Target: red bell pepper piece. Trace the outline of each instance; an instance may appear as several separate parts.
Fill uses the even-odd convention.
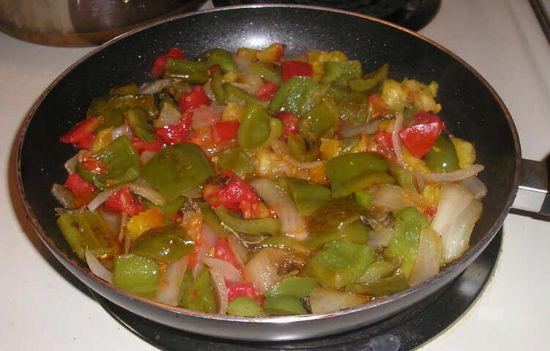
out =
[[[293,77],[294,76],[304,76],[311,77],[313,73],[313,68],[309,63],[300,61],[287,60],[282,62],[282,79],[284,82]]]
[[[136,200],[130,192],[129,187],[124,187],[117,190],[109,197],[105,203],[105,209],[109,211],[118,212],[126,212],[129,216],[133,216],[145,210],[144,206]]]
[[[154,151],[156,152],[161,150],[162,146],[162,141],[159,139],[146,143],[144,142],[140,139],[136,137],[132,138],[132,143],[136,150],[140,153],[147,150],[148,151]]]
[[[80,197],[88,197],[94,194],[97,188],[91,183],[86,180],[76,173],[72,173],[68,175],[68,176],[64,184],[64,186],[72,192],[75,196]]]
[[[213,184],[207,184],[203,190],[203,198],[213,207],[223,206],[224,207],[231,210],[240,210],[245,218],[249,218],[252,216],[252,212],[256,209],[259,202],[259,198],[248,184],[230,171],[225,171],[219,174],[223,177],[229,177],[229,180],[225,186]]]
[[[160,78],[164,74],[166,65],[168,58],[180,59],[184,59],[184,52],[177,48],[170,48],[167,54],[160,56],[155,59],[151,73],[156,78]]]
[[[73,126],[69,131],[60,137],[60,141],[64,143],[69,143],[74,145],[80,148],[90,149],[92,144],[95,137],[93,133],[100,125],[102,121],[100,117],[89,117]]]
[[[212,128],[212,133],[213,137],[216,142],[227,142],[233,140],[237,137],[238,131],[240,124],[239,120],[230,120],[228,121],[219,121],[214,124]]]
[[[436,115],[430,114],[426,112],[419,112],[414,117],[412,125],[400,131],[399,135],[403,144],[414,157],[421,158],[429,151],[441,133],[444,126],[442,120]]]
[[[263,101],[267,101],[271,100],[277,91],[278,87],[274,83],[268,82],[258,88],[256,95],[257,98]]]
[[[379,94],[375,93],[376,94],[372,94],[367,98],[367,102],[369,111],[372,115],[374,117],[384,116],[390,113],[390,108],[387,104],[381,97]]]
[[[255,287],[252,282],[236,282],[232,283],[227,283],[228,293],[228,303],[239,297],[248,297],[256,301],[259,305],[263,304],[264,297],[259,293]]]
[[[203,87],[199,85],[200,86],[195,86],[191,92],[187,94],[182,95],[179,101],[179,103],[183,111],[188,111],[198,107],[202,105],[209,105],[211,101],[205,92]]]
[[[283,124],[283,130],[284,128],[283,137],[286,139],[288,136],[296,134],[298,131],[298,122],[299,120],[297,116],[289,112],[281,112],[277,114],[277,118],[281,120]]]
[[[158,137],[165,143],[169,145],[173,145],[187,141],[190,133],[193,114],[190,110],[184,113],[180,119],[176,124],[172,125],[168,125],[160,128],[156,128],[155,131]]]

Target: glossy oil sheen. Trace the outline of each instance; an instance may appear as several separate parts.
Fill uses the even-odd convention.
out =
[[[501,226],[517,190],[520,150],[517,133],[507,110],[496,94],[480,76],[453,54],[415,34],[367,17],[317,8],[274,6],[253,6],[210,11],[179,17],[130,34],[101,47],[71,68],[48,89],[30,112],[19,140],[19,187],[31,221],[40,237],[57,258],[75,275],[95,291],[122,307],[153,320],[179,329],[223,338],[257,340],[281,340],[300,339],[330,334],[370,324],[393,315],[439,290],[462,272],[485,248]],[[390,77],[399,80],[406,77],[428,82],[435,79],[440,85],[438,100],[443,106],[441,114],[451,134],[473,141],[478,153],[478,162],[486,167],[480,177],[488,187],[488,194],[484,201],[484,214],[477,224],[471,239],[471,247],[464,256],[437,276],[418,286],[373,304],[333,314],[253,319],[207,315],[175,309],[142,299],[111,287],[90,274],[86,266],[70,250],[56,226],[54,210],[58,205],[50,193],[51,184],[63,182],[66,176],[63,163],[76,152],[72,146],[59,143],[59,136],[84,117],[88,105],[94,97],[105,95],[111,87],[135,81],[141,83],[151,79],[149,72],[154,58],[174,46],[184,49],[188,57],[195,57],[208,48],[221,47],[230,50],[245,47],[261,48],[273,42],[288,44],[287,55],[292,56],[308,49],[343,50],[348,57],[361,60],[366,72],[388,62],[390,66]]]

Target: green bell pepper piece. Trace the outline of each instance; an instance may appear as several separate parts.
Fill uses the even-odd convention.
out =
[[[283,124],[281,120],[277,118],[269,117],[269,124],[270,132],[268,137],[262,146],[269,146],[272,141],[280,139],[284,132],[284,128]]]
[[[265,313],[260,305],[254,300],[246,296],[242,296],[235,299],[230,302],[227,307],[227,314],[235,316],[246,317],[258,317],[265,316]]]
[[[166,63],[165,73],[164,76],[168,78],[173,78],[180,79],[188,83],[193,84],[203,84],[207,82],[209,78],[208,65],[204,62],[188,60],[169,58]]]
[[[401,263],[400,269],[403,274],[408,277],[412,270],[415,264],[422,227],[429,225],[429,221],[425,215],[414,207],[407,207],[395,213],[395,232],[387,247],[384,251],[384,256],[389,259],[399,260]]]
[[[226,103],[225,100],[225,92],[223,86],[225,82],[222,75],[218,72],[214,72],[216,73],[213,73],[211,78],[210,87],[212,91],[214,94],[216,102],[218,105],[222,105]]]
[[[305,266],[305,273],[317,279],[323,287],[333,289],[339,289],[358,282],[365,273],[372,261],[374,256],[374,249],[366,245],[357,244],[342,240],[337,240],[325,244],[323,248],[315,254]]]
[[[77,173],[85,179],[93,183],[99,188],[103,190],[111,187],[135,180],[139,176],[140,162],[138,155],[129,139],[125,136],[120,136],[111,143],[93,154],[93,158],[103,163],[106,167],[106,171],[99,173],[95,173],[82,167],[80,164],[77,164]]]
[[[298,298],[303,298],[309,295],[314,288],[319,285],[315,279],[307,277],[289,277],[282,280],[266,292],[265,296],[268,297],[279,296],[283,295],[288,296],[292,296]]]
[[[305,117],[300,120],[298,126],[301,135],[308,140],[317,140],[322,137],[329,138],[333,136],[339,125],[339,111],[334,101],[329,97],[325,97],[322,101],[314,106],[310,111],[306,113]]]
[[[110,95],[137,95],[139,90],[139,89],[136,83],[129,83],[129,84],[112,88],[110,89],[109,94]]]
[[[270,117],[264,108],[259,104],[248,104],[240,123],[237,136],[238,141],[241,146],[246,149],[254,149],[260,146],[269,138],[271,130],[270,127]]]
[[[329,61],[324,63],[324,74],[321,80],[321,83],[330,83],[334,86],[338,88],[343,89],[348,88],[348,80],[361,77],[362,73],[362,66],[360,61],[356,60],[350,60],[348,61],[342,61],[338,62],[334,61]]]
[[[248,219],[243,219],[232,215],[227,209],[222,206],[215,207],[214,211],[224,225],[237,232],[253,235],[278,235],[280,232],[280,223],[278,219],[270,218]]]
[[[359,153],[347,154],[335,157],[329,160],[326,165],[326,173],[332,189],[332,196],[336,198],[344,197],[358,190],[374,184],[390,184],[394,182],[394,179],[386,173],[387,169],[387,160],[382,156],[373,152],[361,152]]]
[[[75,254],[81,259],[85,259],[85,249],[87,248],[94,256],[98,257],[106,255],[112,255],[116,253],[117,249],[115,245],[116,240],[116,236],[108,222],[105,221],[102,216],[95,212],[83,211],[84,212],[62,213],[57,220],[57,224],[63,236]]]
[[[290,112],[299,117],[304,116],[308,111],[312,109],[315,103],[315,99],[319,90],[319,84],[308,77],[294,76],[280,86],[269,105],[269,111],[273,114],[284,111]]]
[[[135,135],[141,140],[146,143],[152,142],[156,140],[157,138],[154,127],[148,120],[147,112],[140,108],[131,108],[124,113],[125,121],[130,127],[134,135]]]
[[[234,85],[228,82],[221,84],[221,88],[223,92],[223,100],[224,104],[233,103],[240,105],[250,104],[254,104],[261,105],[261,101],[253,95]]]
[[[308,255],[311,253],[311,249],[305,246],[302,242],[291,238],[287,236],[276,235],[278,236],[272,236],[267,238],[263,240],[258,244],[254,247],[261,248],[274,248],[290,250],[294,251],[299,254]]]
[[[169,218],[181,209],[183,204],[186,199],[185,197],[181,196],[165,202],[162,206],[154,206],[159,208],[165,215],[165,216]]]
[[[327,187],[302,180],[293,178],[289,178],[287,181],[289,192],[296,205],[297,209],[301,216],[308,216],[318,209],[323,207],[331,199],[331,191]]]
[[[218,235],[224,237],[231,235],[233,235],[231,231],[226,227],[222,223],[220,219],[217,214],[213,211],[207,203],[200,203],[199,205],[203,221],[205,223]]]
[[[100,129],[111,127],[117,127],[123,124],[124,120],[124,112],[131,108],[140,108],[146,111],[150,119],[154,118],[158,111],[154,96],[150,94],[137,94],[135,95],[115,95],[103,97],[93,99],[89,107],[88,106],[87,116],[98,117],[96,116],[101,116],[103,120]]]
[[[237,68],[232,55],[230,52],[219,48],[215,48],[207,51],[202,55],[204,60],[205,60],[208,67],[216,65],[220,68],[223,73],[233,72],[237,70]]]
[[[400,166],[397,162],[389,161],[388,164],[388,170],[390,175],[394,177],[398,185],[402,188],[412,192],[417,192],[414,182],[413,175],[411,171],[405,168]]]
[[[183,227],[177,224],[172,224],[167,226],[151,229],[140,235],[133,243],[130,249],[130,253],[154,259],[160,261],[170,263],[177,260],[193,251],[195,244],[189,237]]]
[[[208,268],[204,267],[198,274],[194,280],[191,271],[188,270],[185,275],[181,285],[178,300],[178,305],[191,310],[204,312],[207,313],[215,313],[217,309],[216,298],[215,292],[211,280]]]
[[[348,223],[342,223],[341,225],[331,228],[327,226],[327,229],[321,230],[311,231],[307,243],[312,247],[318,247],[326,243],[336,240],[345,240],[357,244],[368,244],[368,239],[369,231],[368,227],[359,220]]]
[[[182,143],[166,147],[152,158],[149,161],[142,169],[142,175],[145,180],[154,187],[169,201],[174,199],[180,196],[186,192],[199,186],[205,182],[209,177],[215,174],[214,170],[212,166],[202,150],[198,145],[189,143]]]
[[[451,172],[459,169],[458,158],[454,145],[446,134],[442,133],[425,156],[424,159],[431,171],[438,173]]]
[[[266,297],[263,304],[263,308],[266,313],[270,315],[275,315],[279,316],[286,315],[299,315],[308,313],[299,298],[291,296],[281,295],[277,295],[279,296]]]
[[[148,298],[154,298],[156,291],[158,282],[160,278],[160,272],[159,265],[152,259],[132,254],[126,254],[124,255],[116,256],[114,260],[113,273],[113,284],[122,289],[139,295]]]
[[[389,277],[389,276],[393,275],[397,267],[393,264],[389,262],[382,260],[378,260],[380,261],[373,262],[369,267],[366,272],[363,276],[360,281],[362,283],[369,284],[374,282],[380,279]]]
[[[275,84],[280,86],[281,80],[281,75],[278,69],[277,69],[272,65],[262,62],[253,62],[250,66],[249,72],[260,77],[264,80]]]
[[[320,150],[319,141],[315,140],[308,142],[299,134],[288,135],[287,141],[287,145],[289,153],[292,157],[298,161],[303,162],[307,162],[316,160],[319,158]]]
[[[369,93],[373,91],[387,78],[388,72],[389,67],[387,63],[378,68],[372,72],[366,75],[361,78],[354,78],[349,80],[348,83],[350,87],[353,91],[365,93]]]
[[[358,190],[353,193],[353,197],[355,201],[363,210],[367,210],[367,211],[372,209],[373,198],[372,193],[369,192],[364,190]]]
[[[402,274],[397,274],[386,278],[382,278],[374,281],[368,284],[358,284],[350,286],[349,290],[356,293],[368,295],[378,297],[382,297],[394,294],[409,288],[408,280],[406,276]]]
[[[251,157],[242,149],[238,147],[234,147],[225,150],[217,154],[218,159],[216,164],[218,171],[230,170],[240,177],[245,178],[255,173],[255,168],[254,163]]]
[[[338,106],[340,113],[340,119],[346,123],[352,125],[357,125],[364,124],[367,120],[369,115],[368,104],[367,99],[365,95],[351,92],[351,93],[346,94],[344,98],[340,101]]]

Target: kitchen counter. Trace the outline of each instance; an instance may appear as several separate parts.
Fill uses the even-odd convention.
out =
[[[92,49],[88,48],[56,48],[27,43],[0,33],[0,160],[4,168],[0,190],[0,219],[2,250],[0,257],[0,276],[3,282],[0,292],[0,350],[127,350],[138,351],[155,349],[123,327],[89,296],[85,287],[69,275],[45,248],[24,219],[24,213],[16,193],[14,150],[15,139],[21,123],[29,109],[44,89],[69,66]],[[434,20],[419,32],[458,54],[485,77],[501,97],[513,116],[519,133],[524,158],[542,160],[550,150],[550,47],[527,0],[446,0]],[[550,296],[546,293],[550,288],[550,266],[547,262],[550,245],[550,222],[512,214],[505,220],[502,250],[494,275],[480,298],[462,318],[434,340],[423,346],[422,350],[540,350],[550,348]]]

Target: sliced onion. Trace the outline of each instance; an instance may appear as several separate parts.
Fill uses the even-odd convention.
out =
[[[184,256],[179,259],[171,263],[167,266],[166,270],[162,275],[157,286],[156,296],[155,297],[156,301],[173,306],[177,306],[179,292],[188,264],[189,256]]]
[[[231,250],[234,254],[240,264],[243,266],[245,265],[248,259],[248,250],[237,237],[231,235],[228,239],[228,243]]]
[[[448,230],[455,220],[457,216],[465,210],[474,198],[473,194],[460,185],[452,183],[448,183],[441,186],[439,201],[436,214],[431,225],[433,229],[443,236]]]
[[[279,140],[273,140],[270,145],[274,152],[279,156],[292,165],[298,168],[305,169],[311,169],[316,168],[322,165],[322,161],[302,162],[298,161],[289,154],[288,149],[285,143]]]
[[[360,135],[362,133],[373,134],[377,131],[379,126],[383,119],[379,118],[362,125],[354,126],[345,126],[339,130],[339,134],[343,137],[351,137]]]
[[[455,171],[446,173],[430,173],[423,176],[426,181],[435,182],[451,182],[463,180],[475,176],[484,169],[483,165],[475,164],[469,167]]]
[[[315,287],[310,294],[310,304],[312,313],[319,314],[334,312],[344,309],[362,305],[368,302],[369,300],[367,296],[360,295],[349,292],[342,292],[334,290],[330,290],[319,287]]]
[[[130,191],[137,195],[138,195],[150,201],[154,204],[158,206],[162,206],[166,201],[164,197],[154,189],[152,187],[134,182],[128,184]]]
[[[140,160],[142,165],[143,165],[150,161],[149,160],[155,156],[158,152],[149,150],[145,150],[141,153],[140,158]]]
[[[449,263],[460,257],[467,249],[469,245],[469,240],[475,224],[481,216],[482,212],[482,203],[478,200],[473,200],[465,210],[458,216],[450,227],[442,235],[442,242],[443,250],[442,259],[443,263]]]
[[[425,183],[423,175],[419,170],[414,170],[413,173],[414,178],[416,185],[417,190],[418,188],[419,193],[422,193],[424,189],[426,184]]]
[[[224,279],[229,282],[238,282],[243,280],[242,276],[235,266],[228,262],[227,261],[215,258],[207,257],[203,261],[211,270],[215,270],[223,275]]]
[[[99,214],[108,222],[114,232],[120,232],[120,230],[122,222],[122,215],[124,212],[121,213],[117,212],[105,211],[100,208],[101,209],[98,209]],[[117,240],[122,241],[122,237],[120,235]]]
[[[416,260],[409,279],[409,282],[411,286],[417,285],[439,273],[442,251],[442,242],[439,234],[429,227],[424,227],[421,232]]]
[[[251,60],[244,59],[234,55],[233,58],[237,68],[237,71],[241,73],[242,74],[247,74],[250,70],[250,69],[252,62]]]
[[[256,190],[269,207],[273,209],[281,221],[281,229],[283,234],[294,238],[298,240],[306,240],[308,235],[305,221],[300,215],[293,201],[285,190],[275,184],[272,180],[264,178],[259,178],[254,180],[249,184]]]
[[[191,125],[193,129],[200,129],[212,126],[216,121],[220,120],[223,109],[215,105],[201,105],[193,110],[192,124]]]
[[[160,80],[155,80],[151,82],[147,82],[141,85],[138,90],[139,94],[155,94],[159,92],[163,89],[172,85],[174,83],[169,79],[158,79]]]
[[[407,207],[411,205],[409,201],[403,196],[403,191],[399,186],[391,185],[384,185],[376,188],[372,193],[373,197],[373,206],[384,209],[392,211],[401,209]]]
[[[127,235],[127,231],[128,215],[127,213],[123,211],[119,216],[120,216],[120,220],[118,230],[118,239],[119,241],[123,241],[123,239],[126,244],[127,238],[126,240]],[[124,252],[127,253],[129,249],[129,247],[126,251],[126,246]],[[106,212],[108,211],[103,211]]]
[[[52,194],[61,205],[66,209],[75,209],[74,197],[71,191],[70,191],[62,185],[55,183],[52,187],[51,192]]]
[[[78,155],[79,155],[78,153],[65,162],[64,166],[66,170],[69,174],[75,173],[76,172],[76,168],[78,161]]]
[[[124,124],[114,129],[113,130],[111,134],[113,140],[117,139],[119,137],[124,135],[129,137],[131,139],[133,136],[132,130],[131,129],[128,125]]]
[[[102,192],[97,195],[89,202],[87,206],[90,211],[94,211],[95,210],[105,202],[118,188],[112,188]]]
[[[212,279],[213,284],[216,291],[218,303],[218,314],[225,314],[227,310],[228,300],[228,290],[224,278],[223,274],[222,274],[215,269],[210,269],[210,275]]]
[[[88,248],[86,246],[85,252],[85,256],[86,262],[92,273],[98,277],[112,284],[112,273],[104,267]]]
[[[256,288],[260,294],[264,294],[280,280],[278,273],[278,268],[284,257],[284,252],[280,250],[272,248],[265,248],[260,251],[253,257],[249,261],[245,268],[245,270]]]
[[[403,117],[402,113],[396,113],[394,127],[391,134],[393,146],[397,161],[401,167],[407,168],[407,164],[405,163],[403,155],[401,149],[401,141],[399,135],[399,133],[401,130],[403,122]]]
[[[215,246],[218,236],[210,226],[204,222],[202,222],[201,227],[200,243],[197,252],[196,264],[193,266],[192,273],[195,278],[202,269],[204,265],[204,259],[208,257],[208,254],[211,248]]]
[[[154,122],[154,126],[157,128],[160,128],[178,123],[181,117],[181,112],[171,103],[164,103],[158,117]]]
[[[460,183],[467,189],[474,194],[475,199],[481,199],[485,197],[487,193],[487,188],[483,182],[477,177],[476,176],[472,176],[461,181]]]
[[[369,232],[368,241],[368,245],[374,247],[387,247],[394,233],[394,229],[382,227]]]

